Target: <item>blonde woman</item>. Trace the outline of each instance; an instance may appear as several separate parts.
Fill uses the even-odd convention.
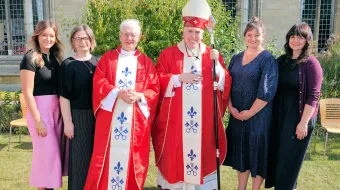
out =
[[[31,170],[30,185],[38,188],[38,190],[44,190],[50,188],[60,188],[62,185],[62,169],[60,149],[62,124],[62,119],[60,113],[58,95],[58,78],[59,64],[62,60],[62,44],[58,38],[58,27],[51,21],[43,21],[39,21],[33,34],[30,42],[31,48],[24,57],[20,65],[20,78],[22,87],[22,91],[28,108],[27,120],[29,132],[32,138],[33,150],[32,166]]]
[[[88,25],[78,25],[72,30],[70,37],[70,44],[75,53],[75,55],[64,60],[61,67],[60,78],[60,103],[64,124],[64,133],[70,140],[68,175],[68,190],[74,190],[83,189],[87,175],[93,148],[94,129],[95,121],[94,114],[92,108],[92,81],[94,72],[98,61],[90,52],[95,48],[96,44],[94,33]]]

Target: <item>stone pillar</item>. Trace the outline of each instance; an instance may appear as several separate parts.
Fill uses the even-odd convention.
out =
[[[13,55],[12,40],[12,36],[10,20],[9,7],[9,0],[5,0],[5,9],[6,19],[5,23],[7,27],[6,26],[7,40],[8,54],[9,56]]]
[[[29,41],[33,33],[33,13],[32,4],[32,0],[25,0],[24,3],[24,25],[25,35],[26,41]]]
[[[321,0],[317,0],[316,3],[316,8],[314,24],[314,34],[313,41],[315,41],[314,48],[315,48],[315,52],[318,52],[318,43],[319,35],[320,19],[320,12],[321,4]]]
[[[248,23],[249,9],[249,0],[237,0],[237,17],[240,18],[240,35],[243,36],[243,32],[245,28],[247,23]]]
[[[50,4],[51,4],[49,0],[44,0],[43,3],[44,14],[43,17],[45,20],[51,20],[51,19],[50,12],[51,14]]]
[[[336,34],[340,34],[340,0],[335,0],[335,10],[334,15],[333,19],[334,17],[333,28],[333,33]]]

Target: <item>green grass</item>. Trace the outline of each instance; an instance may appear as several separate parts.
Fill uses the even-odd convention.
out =
[[[298,183],[299,190],[335,190],[340,189],[339,176],[340,178],[340,137],[332,135],[329,141],[327,154],[325,158],[323,156],[323,138],[313,138],[312,148],[316,141],[316,148],[311,157],[307,154],[306,159],[301,170]],[[35,189],[29,186],[29,179],[31,163],[32,147],[30,136],[22,136],[22,143],[18,143],[19,137],[18,135],[12,136],[11,152],[7,151],[8,136],[5,134],[0,135],[0,189],[4,190],[31,189]],[[237,181],[236,172],[228,167],[221,167],[221,182],[223,190],[232,190],[237,189]],[[150,165],[148,175],[144,189],[149,190],[156,190],[156,184],[157,170],[154,163],[153,153],[150,154]],[[64,177],[63,189],[67,190],[67,177]],[[251,182],[249,181],[248,189],[250,189]]]

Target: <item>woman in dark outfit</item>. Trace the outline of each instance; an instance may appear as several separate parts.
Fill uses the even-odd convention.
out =
[[[316,117],[318,110],[318,103],[322,82],[322,69],[317,59],[311,55],[312,45],[312,33],[310,27],[305,23],[300,23],[294,25],[288,32],[286,36],[285,53],[277,59],[279,67],[279,77],[278,90],[275,96],[274,103],[273,125],[270,140],[270,153],[268,177],[266,181],[266,187],[269,188],[274,186],[276,190],[289,190],[296,189],[296,184],[298,176],[316,121]]]
[[[64,124],[64,133],[70,140],[69,154],[68,189],[71,190],[79,190],[84,188],[93,148],[94,132],[95,119],[92,108],[92,80],[98,60],[89,53],[96,47],[95,37],[93,31],[86,25],[79,25],[74,28],[70,36],[70,43],[75,53],[75,55],[64,60],[61,67],[60,78],[60,103]]]
[[[58,95],[58,78],[59,64],[62,60],[62,44],[58,38],[58,27],[51,21],[44,21],[39,21],[33,34],[30,43],[31,48],[24,57],[20,65],[20,77],[23,95],[27,104],[28,111],[27,116],[27,122],[30,135],[32,139],[33,149],[31,174],[30,179],[30,185],[36,187],[40,190],[62,187],[62,171],[61,154],[60,150],[61,144],[62,119],[60,113]]]
[[[269,130],[271,126],[272,103],[271,102],[276,92],[278,75],[276,59],[271,54],[262,47],[262,43],[264,39],[264,25],[254,16],[251,21],[248,23],[244,32],[245,42],[247,46],[246,50],[232,57],[229,68],[233,81],[228,108],[231,113],[227,130],[226,128],[227,138],[227,149],[228,151],[224,165],[230,166],[237,170],[238,178],[238,190],[245,190],[248,182],[249,174],[251,174],[252,180],[252,190],[259,190],[263,181],[267,176],[267,160],[268,150]]]

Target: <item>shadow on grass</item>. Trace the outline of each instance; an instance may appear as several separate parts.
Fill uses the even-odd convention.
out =
[[[25,150],[29,150],[32,149],[32,143],[30,142],[23,142],[18,145],[14,146],[14,148],[19,149]]]
[[[156,187],[144,187],[143,190],[160,190],[160,188]]]
[[[0,151],[5,148],[8,144],[0,144]]]

